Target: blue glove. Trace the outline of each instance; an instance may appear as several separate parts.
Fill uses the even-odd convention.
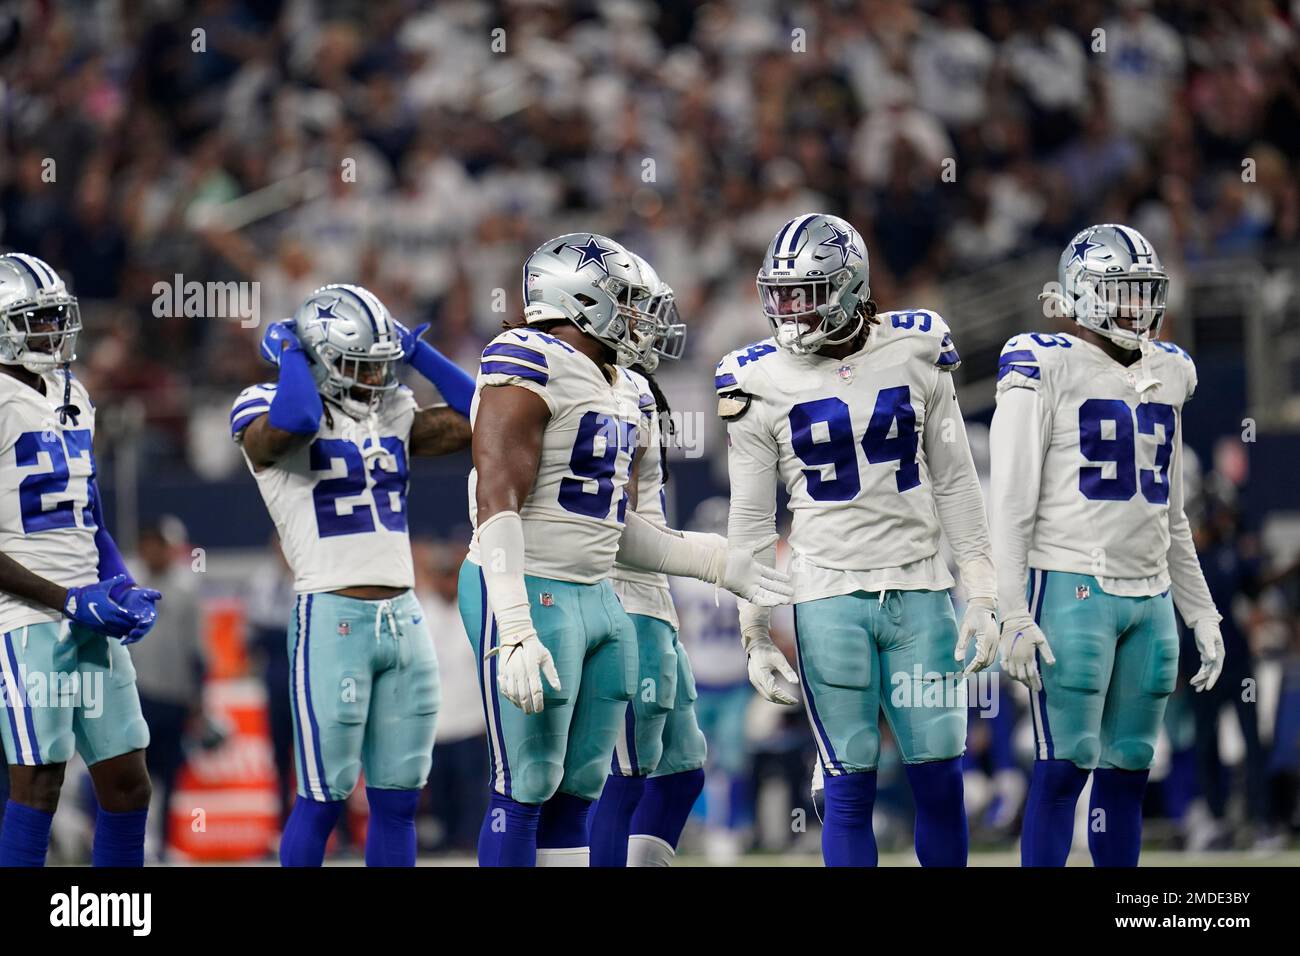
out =
[[[163,596],[156,590],[132,585],[125,590],[116,587],[112,593],[122,608],[136,616],[139,622],[122,640],[122,644],[129,645],[142,639],[154,626],[157,614],[155,605]]]
[[[63,610],[65,616],[75,622],[97,632],[113,637],[126,637],[143,623],[137,615],[118,603],[110,595],[114,588],[130,580],[124,573],[107,580],[84,586],[69,588]]]
[[[289,349],[302,350],[302,345],[297,335],[295,319],[287,319],[271,323],[266,330],[260,344],[260,353],[263,359],[274,365],[279,365],[282,352],[287,344]]]
[[[420,341],[420,337],[429,327],[428,322],[412,330],[406,329],[401,323],[395,322],[401,344],[404,362],[410,365],[437,388],[450,407],[468,419],[475,389],[475,380],[428,343]]]

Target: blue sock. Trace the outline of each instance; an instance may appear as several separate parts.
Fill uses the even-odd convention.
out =
[[[92,865],[96,867],[142,867],[144,863],[144,844],[148,809],[123,812],[110,812],[100,807],[97,812],[92,849]]]
[[[824,777],[824,796],[825,804],[822,837],[823,859],[827,867],[844,867],[848,866],[873,867],[878,864],[878,853],[872,826],[872,813],[876,796],[877,778],[876,770]]]
[[[344,808],[344,801],[317,801],[298,794],[281,838],[280,849],[280,862],[283,867],[320,867],[323,863],[328,839]]]
[[[468,374],[426,342],[420,341],[409,364],[436,386],[444,399],[451,408],[468,418],[477,380]]]
[[[421,790],[382,789],[367,787],[366,792],[370,812],[368,825],[365,858],[367,867],[414,867],[416,858],[416,836],[415,817]]]
[[[956,757],[946,760],[905,766],[911,786],[915,810],[915,849],[922,866],[962,867],[967,865],[968,830],[964,801],[962,757]]]
[[[704,787],[705,776],[702,768],[647,779],[643,796],[632,817],[630,833],[652,836],[662,840],[675,850],[686,822]]]
[[[595,867],[625,867],[627,863],[628,839],[633,815],[646,787],[646,777],[611,775],[607,778],[602,794],[589,818],[590,866]]]
[[[558,792],[542,805],[537,830],[536,844],[538,849],[564,849],[588,846],[588,813],[592,802],[570,794]]]
[[[1142,834],[1142,804],[1150,770],[1132,771],[1110,768],[1093,770],[1093,783],[1090,802],[1088,841],[1094,865],[1098,867],[1136,867],[1139,859]],[[1098,819],[1098,809],[1104,811],[1104,816]]]
[[[481,867],[532,867],[536,865],[537,835],[542,806],[519,803],[499,794],[493,793],[481,828],[478,846],[478,862]]]
[[[1078,798],[1089,773],[1064,760],[1036,760],[1027,797],[1021,845],[1022,866],[1064,866],[1072,844],[1075,810]]]
[[[0,829],[0,867],[41,867],[45,865],[53,814],[18,803],[11,799],[6,804],[3,825]]]

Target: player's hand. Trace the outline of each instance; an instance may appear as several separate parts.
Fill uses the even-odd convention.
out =
[[[124,573],[110,579],[92,584],[68,589],[63,608],[63,615],[76,623],[100,633],[117,638],[126,637],[142,623],[138,616],[112,599],[111,593],[114,588],[130,581]]]
[[[136,616],[138,623],[120,642],[124,645],[134,644],[148,634],[156,622],[157,613],[155,605],[163,596],[156,590],[132,585],[126,588],[113,588],[112,596],[124,609]]]
[[[274,365],[279,365],[282,351],[287,348],[301,350],[302,346],[297,334],[296,323],[292,318],[271,323],[267,328],[260,343],[260,353],[263,359]]]
[[[423,333],[430,327],[430,323],[424,323],[412,329],[408,329],[399,322],[394,322],[398,335],[402,351],[402,361],[409,364],[413,358]]]
[[[779,675],[794,685],[798,683],[798,677],[779,648],[773,643],[765,628],[755,629],[744,636],[742,642],[747,655],[749,681],[762,697],[771,702],[783,705],[794,705],[798,701],[777,683],[775,676]]]
[[[1037,624],[1025,615],[1003,622],[1001,634],[1001,661],[1003,670],[1009,677],[1022,683],[1034,691],[1041,691],[1042,685],[1037,660],[1040,654],[1045,665],[1055,665],[1055,658],[1043,633]]]
[[[955,659],[959,664],[964,663],[971,638],[975,638],[975,656],[962,672],[962,678],[987,668],[995,659],[999,641],[999,632],[993,607],[987,599],[976,598],[970,601],[963,618],[954,654]]]
[[[788,604],[794,593],[789,573],[768,567],[757,561],[752,553],[739,548],[729,548],[726,555],[725,565],[718,583],[724,588],[741,598],[761,607],[767,607]]]
[[[1218,622],[1208,619],[1197,622],[1194,628],[1194,638],[1201,660],[1201,666],[1190,682],[1198,693],[1210,690],[1218,680],[1224,665],[1225,648]]]
[[[499,646],[489,651],[487,658],[498,654],[498,687],[503,695],[526,714],[540,713],[544,708],[542,675],[556,693],[562,689],[551,652],[542,644],[531,624],[511,635],[501,634]]]

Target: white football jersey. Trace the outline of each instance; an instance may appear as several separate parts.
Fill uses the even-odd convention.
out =
[[[1180,465],[1181,412],[1196,388],[1196,369],[1188,353],[1172,343],[1153,341],[1145,361],[1124,367],[1093,344],[1071,334],[1022,333],[1008,340],[1001,354],[997,390],[1000,411],[1009,392],[1025,389],[1039,396],[1037,422],[1024,424],[1025,436],[1003,439],[1001,429],[994,431],[994,441],[1031,441],[1041,446],[1042,467],[1027,557],[1030,568],[1087,574],[1100,578],[1104,589],[1115,594],[1155,594],[1169,588],[1170,506],[1171,476]],[[1015,497],[1031,484],[1024,475],[1009,475],[997,467],[1001,449],[993,446],[993,502]],[[1138,384],[1150,378],[1158,382],[1139,393]],[[1037,424],[1038,434],[1027,434]]]
[[[667,529],[665,502],[665,479],[661,449],[661,427],[657,405],[646,378],[633,370],[625,369],[621,373],[628,375],[639,389],[638,403],[641,416],[641,427],[638,434],[638,447],[644,449],[635,476],[637,495],[636,513],[659,527]],[[666,621],[676,629],[679,620],[674,608],[667,575],[616,563],[611,578],[624,608],[631,614],[640,614]]]
[[[0,550],[29,571],[65,587],[81,586],[98,581],[98,553],[94,538],[98,526],[91,512],[91,483],[96,471],[93,450],[95,410],[83,385],[73,378],[69,402],[79,410],[76,419],[61,423],[56,409],[63,404],[64,378],[62,371],[52,370],[42,376],[46,391],[43,395],[9,375],[0,373],[0,546]],[[61,620],[60,612],[0,591],[0,634],[24,625]]]
[[[862,590],[950,588],[954,582],[940,554],[940,508],[936,497],[961,505],[943,521],[963,572],[976,560],[986,569],[979,575],[990,598],[995,587],[983,503],[950,372],[960,363],[945,322],[933,312],[916,311],[882,313],[861,350],[841,360],[788,353],[769,339],[727,355],[717,366],[715,382],[720,398],[719,413],[728,420],[732,498],[728,537],[735,544],[766,547],[774,541],[775,473],[787,489],[792,522],[790,537],[796,602]]]
[[[478,428],[479,401],[484,388],[505,385],[522,386],[542,398],[551,412],[543,437],[540,462],[533,489],[520,509],[525,541],[524,569],[527,574],[577,583],[597,583],[610,575],[624,526],[628,499],[626,489],[641,416],[639,408],[641,389],[626,370],[615,368],[612,382],[600,366],[562,340],[532,328],[520,328],[502,332],[483,351],[471,413],[471,426]],[[477,471],[470,471],[468,497],[471,520],[477,530]],[[479,564],[477,531],[470,547],[470,559]]]
[[[351,418],[327,400],[317,435],[307,444],[260,472],[248,463],[279,534],[284,555],[294,575],[294,587],[299,593],[320,592],[368,585],[413,588],[414,578],[408,531],[409,436],[417,404],[410,390],[401,386],[384,398],[373,424]],[[247,387],[235,401],[231,415],[232,436],[240,442],[245,428],[268,411],[276,389],[272,383]]]

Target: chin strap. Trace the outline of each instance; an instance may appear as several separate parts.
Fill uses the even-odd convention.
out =
[[[78,419],[82,409],[71,403],[71,376],[69,363],[63,363],[62,368],[64,379],[64,386],[63,403],[56,410],[59,416],[59,423],[66,425],[69,418],[74,426],[78,424]]]

